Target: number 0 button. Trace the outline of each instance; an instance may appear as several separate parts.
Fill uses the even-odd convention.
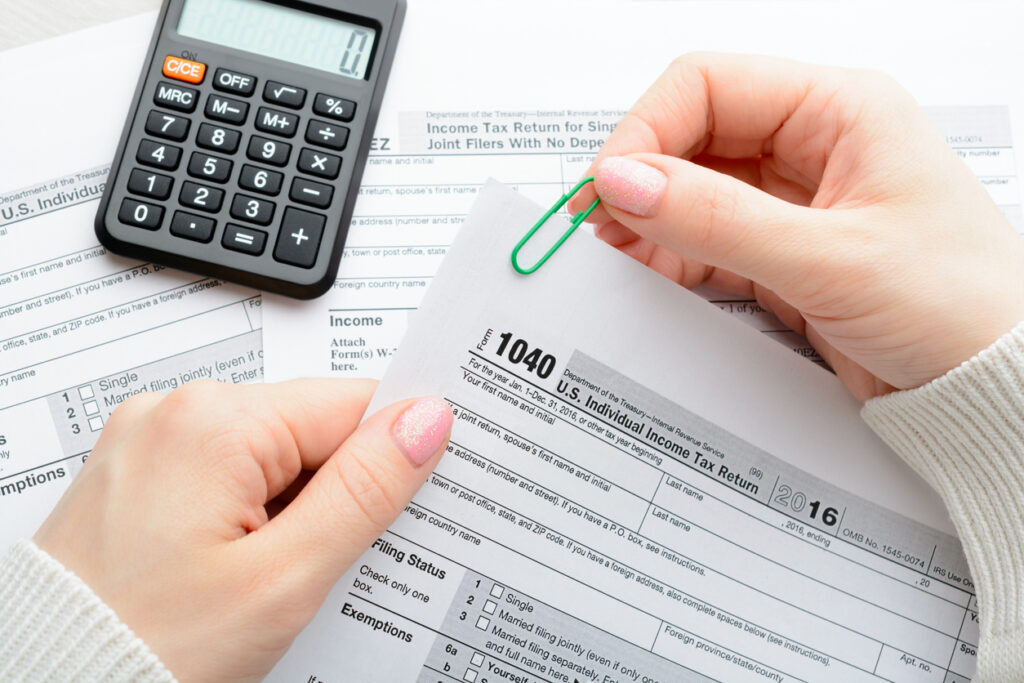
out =
[[[269,225],[273,217],[275,205],[271,202],[236,193],[232,201],[230,212],[231,216],[237,219],[252,222],[261,225]]]
[[[150,230],[157,230],[161,224],[164,211],[162,207],[125,198],[122,202],[118,215],[118,219],[125,224]]]

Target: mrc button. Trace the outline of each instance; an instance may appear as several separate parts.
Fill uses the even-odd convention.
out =
[[[196,107],[198,94],[196,90],[176,85],[166,82],[161,82],[157,84],[156,91],[154,95],[154,103],[160,106],[188,113],[194,111]]]
[[[163,64],[162,71],[163,75],[170,78],[196,84],[201,83],[204,77],[206,69],[206,64],[174,56],[167,56]]]
[[[215,73],[213,83],[215,88],[222,91],[236,93],[241,95],[248,96],[254,92],[256,84],[256,78],[248,75],[220,68]]]

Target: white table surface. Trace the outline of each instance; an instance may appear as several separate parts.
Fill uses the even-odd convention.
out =
[[[0,0],[0,51],[27,44],[151,10],[159,8],[162,0]]]

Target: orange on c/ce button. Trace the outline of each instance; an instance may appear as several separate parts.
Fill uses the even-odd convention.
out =
[[[206,68],[205,64],[174,56],[167,56],[164,62],[162,72],[166,77],[183,81],[195,84],[201,83],[204,77]]]

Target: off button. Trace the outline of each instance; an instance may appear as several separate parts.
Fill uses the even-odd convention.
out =
[[[202,82],[206,69],[206,64],[174,56],[167,56],[164,62],[162,72],[166,77],[194,84],[198,84]]]
[[[254,92],[256,85],[256,78],[252,76],[236,72],[221,68],[219,68],[215,73],[213,84],[216,89],[225,92],[231,92],[246,96],[250,95]]]

